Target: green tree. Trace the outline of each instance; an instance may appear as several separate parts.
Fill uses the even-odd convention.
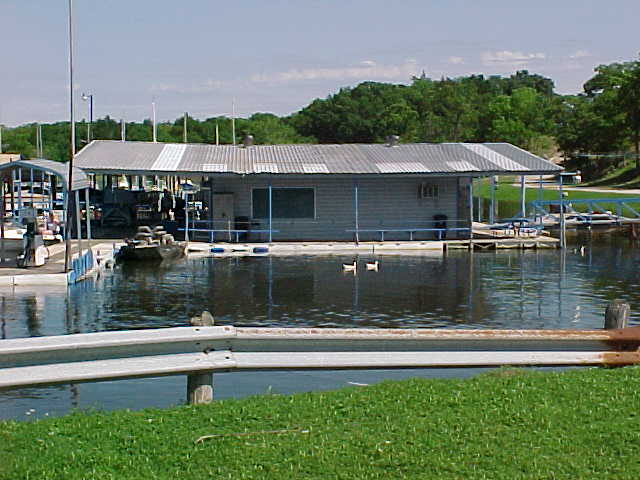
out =
[[[548,100],[534,89],[529,87],[514,89],[512,96],[502,95],[495,98],[489,106],[489,114],[491,119],[490,140],[497,141],[505,141],[531,150],[540,145],[539,137],[547,135],[553,131],[553,123],[547,115],[548,109]]]

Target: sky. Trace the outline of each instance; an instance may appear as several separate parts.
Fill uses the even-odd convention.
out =
[[[93,94],[95,119],[107,115],[136,122],[151,116],[151,102],[156,103],[158,121],[178,119],[185,111],[197,119],[231,114],[233,103],[238,117],[264,111],[286,116],[315,100],[367,80],[409,84],[411,77],[425,72],[431,78],[464,76],[469,74],[508,75],[522,68],[554,79],[558,93],[578,93],[597,65],[638,59],[640,40],[636,24],[640,14],[640,0],[538,0],[531,2],[508,0],[287,0],[238,0],[225,2],[209,0],[74,0],[75,118],[87,118],[89,106],[79,98],[82,93]],[[0,0],[0,124],[11,126],[31,122],[55,122],[69,119],[68,0]]]

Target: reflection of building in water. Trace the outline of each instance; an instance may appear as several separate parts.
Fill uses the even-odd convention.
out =
[[[22,299],[22,302],[24,306],[24,311],[27,329],[30,336],[41,336],[41,326],[42,305],[43,299],[35,295],[33,296],[27,296]]]
[[[7,322],[6,315],[6,300],[4,296],[3,295],[0,304],[0,326],[1,328],[0,333],[0,337],[1,339],[5,339],[7,338],[7,334],[6,323]]]
[[[217,324],[311,326],[316,325],[393,327],[398,326],[449,326],[491,317],[492,305],[487,303],[481,284],[473,279],[474,272],[466,252],[459,255],[379,257],[380,271],[374,272],[364,270],[367,256],[360,256],[357,275],[343,273],[341,265],[353,257],[319,257],[315,256],[211,258],[175,264],[172,270],[160,273],[152,267],[137,266],[133,271],[124,265],[118,284],[104,292],[105,298],[99,299],[109,320],[99,329],[113,329],[118,327],[184,325],[189,317],[207,310],[213,314]],[[136,312],[134,317],[127,312]]]

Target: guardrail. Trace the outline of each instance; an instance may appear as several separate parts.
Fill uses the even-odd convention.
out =
[[[252,370],[419,368],[430,367],[471,367],[513,365],[529,366],[610,365],[628,365],[640,363],[640,327],[620,328],[626,326],[629,314],[629,305],[617,301],[607,306],[604,330],[459,330],[425,329],[242,328],[230,326],[197,326],[147,330],[106,332],[4,340],[0,341],[0,389],[6,389],[72,383],[189,374],[187,397],[191,403],[208,403],[213,397],[213,372]]]

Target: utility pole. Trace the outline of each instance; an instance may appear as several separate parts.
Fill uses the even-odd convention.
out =
[[[70,158],[68,170],[68,182],[67,191],[65,194],[66,205],[65,218],[65,272],[68,272],[71,261],[71,244],[70,240],[71,234],[71,214],[72,208],[71,195],[73,183],[73,161],[76,153],[75,140],[74,98],[73,52],[73,0],[68,0],[68,7],[69,37],[69,81],[70,87],[70,125],[71,129],[70,138]]]
[[[235,147],[236,143],[235,124],[235,103],[236,102],[232,101],[232,143]]]
[[[152,132],[153,142],[155,143],[157,142],[156,121],[156,113],[155,102],[156,101],[152,102]]]
[[[185,112],[183,122],[183,143],[187,144],[187,118],[188,114],[189,113]]]
[[[91,141],[91,130],[93,119],[93,94],[87,94],[83,93],[82,96],[82,100],[87,101],[88,99],[89,103],[89,122],[87,125],[87,146]]]

